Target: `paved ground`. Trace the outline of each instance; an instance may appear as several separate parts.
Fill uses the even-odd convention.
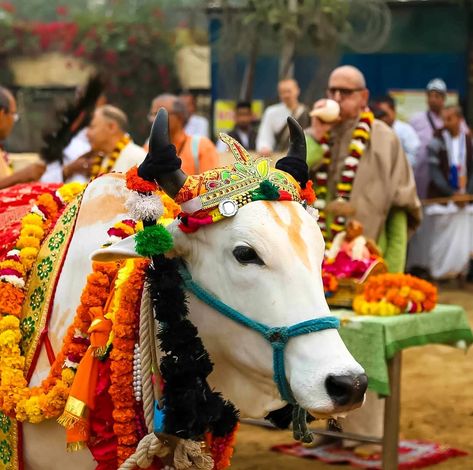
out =
[[[405,438],[430,440],[462,449],[470,452],[470,456],[450,460],[430,468],[441,470],[473,470],[473,348],[466,353],[450,347],[433,345],[406,350],[403,355],[401,430],[401,437]],[[271,470],[275,469],[288,470],[347,470],[348,466],[328,465],[314,461],[285,456],[268,451],[271,445],[291,442],[291,436],[289,432],[274,431],[252,426],[244,425],[239,434],[232,468],[236,470]],[[473,286],[469,285],[465,288],[459,289],[454,286],[441,286],[441,303],[460,304],[467,310],[471,326],[473,327]]]

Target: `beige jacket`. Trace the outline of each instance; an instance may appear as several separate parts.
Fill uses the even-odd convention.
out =
[[[371,133],[371,138],[360,161],[353,186],[351,197],[351,202],[356,210],[355,218],[364,225],[364,236],[377,240],[383,229],[386,219],[391,208],[404,208],[408,215],[409,228],[414,231],[421,221],[421,205],[417,195],[413,173],[398,139],[390,127],[378,120],[374,120]],[[328,186],[329,194],[335,194],[336,184],[340,179],[353,131],[357,124],[357,120],[352,120],[335,127],[332,132],[332,160],[328,178]]]

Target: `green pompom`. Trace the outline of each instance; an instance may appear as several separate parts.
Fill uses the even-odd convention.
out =
[[[138,232],[135,237],[135,249],[138,254],[144,257],[152,257],[152,256],[165,253],[172,249],[173,245],[173,240],[171,235],[162,224],[145,227],[144,230]]]
[[[251,192],[253,202],[254,201],[259,200],[278,200],[280,196],[277,186],[268,180],[263,180],[260,184],[259,188]]]

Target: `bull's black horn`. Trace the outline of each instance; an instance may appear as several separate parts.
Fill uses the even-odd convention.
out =
[[[304,132],[302,128],[296,120],[291,116],[287,118],[287,123],[289,128],[290,134],[290,144],[288,152],[286,157],[292,157],[297,158],[301,160],[306,161],[306,142]]]
[[[292,116],[287,118],[290,134],[290,145],[287,155],[278,161],[275,165],[277,169],[284,171],[290,174],[300,183],[302,188],[304,188],[309,178],[308,167],[306,161],[306,142],[304,132],[300,125]]]
[[[177,156],[176,147],[170,143],[168,125],[168,113],[164,108],[160,108],[153,123],[149,140],[149,152],[145,159],[138,169],[138,175],[144,179],[151,181],[156,181],[159,185],[170,197],[174,198],[182,187],[186,180],[187,176],[181,169],[182,160]]]

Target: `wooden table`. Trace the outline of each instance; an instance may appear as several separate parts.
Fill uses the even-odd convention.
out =
[[[412,346],[419,346],[434,343],[452,345],[461,344],[465,346],[473,343],[473,336],[465,312],[461,307],[453,305],[438,305],[434,311],[428,314],[402,315],[391,317],[369,317],[355,316],[351,310],[333,310],[332,313],[341,319],[340,335],[355,358],[365,369],[369,379],[369,388],[386,397],[384,416],[384,434],[382,438],[332,431],[312,430],[316,434],[371,443],[381,444],[383,449],[383,470],[398,470],[398,455],[402,350]]]

